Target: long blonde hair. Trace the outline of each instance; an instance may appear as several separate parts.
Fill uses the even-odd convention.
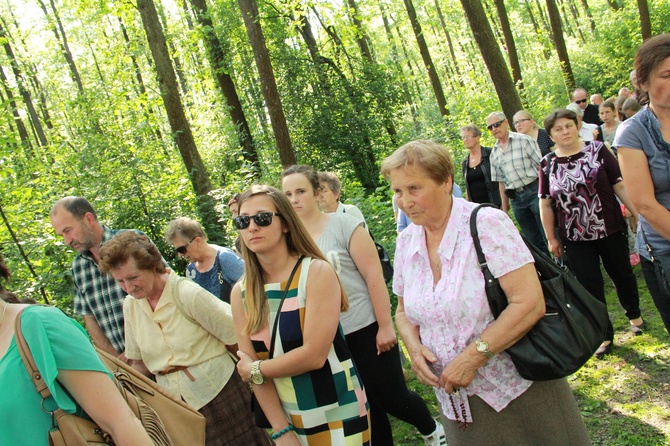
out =
[[[244,202],[252,197],[260,195],[268,196],[273,202],[283,221],[287,230],[285,237],[289,253],[296,256],[302,255],[327,262],[325,257],[295,212],[286,196],[279,190],[273,187],[265,185],[253,185],[250,189],[241,194],[239,201],[240,210]],[[265,281],[264,274],[256,253],[248,249],[245,243],[241,243],[241,253],[245,263],[245,305],[247,320],[243,331],[248,335],[258,332],[267,325],[269,318],[269,307],[264,289]],[[340,282],[341,296],[341,311],[346,311],[348,307],[348,300]]]

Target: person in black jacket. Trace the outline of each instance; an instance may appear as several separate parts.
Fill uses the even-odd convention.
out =
[[[491,181],[491,169],[489,157],[492,149],[480,146],[481,130],[475,125],[468,125],[460,129],[461,138],[465,146],[470,152],[468,156],[462,161],[462,169],[463,177],[466,183],[467,200],[479,203],[492,203],[499,207],[501,206],[501,200],[498,182]]]

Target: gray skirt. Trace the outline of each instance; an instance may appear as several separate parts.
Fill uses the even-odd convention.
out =
[[[468,424],[465,431],[460,429],[458,423],[442,415],[441,420],[445,430],[449,446],[470,446],[474,445],[501,446],[505,445],[524,446],[586,446],[592,444],[571,390],[566,379],[532,383],[531,387],[501,411],[497,412],[477,396],[468,396],[473,422]]]
[[[250,409],[251,405],[251,392],[249,386],[243,382],[235,370],[228,382],[217,396],[198,411],[206,418],[206,446],[267,446],[273,444],[265,430],[256,426]]]

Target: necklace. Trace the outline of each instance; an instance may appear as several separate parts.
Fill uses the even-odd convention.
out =
[[[0,326],[1,328],[3,321],[4,323],[4,319],[7,308],[9,304],[5,302],[3,312],[2,311],[2,316],[0,318]]]

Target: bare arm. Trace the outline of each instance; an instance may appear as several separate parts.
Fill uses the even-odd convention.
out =
[[[670,241],[670,210],[667,209],[656,200],[653,183],[649,169],[647,158],[643,151],[624,147],[618,147],[619,161],[623,176],[626,181],[629,196],[635,210],[646,219],[653,229],[666,239]]]
[[[238,364],[238,371],[245,382],[249,382],[250,372],[250,363],[259,359],[253,347],[250,339],[248,335],[244,333],[244,327],[246,324],[246,316],[242,302],[240,285],[236,284],[231,292],[231,303],[238,343],[240,350],[238,354],[242,359]],[[253,390],[260,405],[263,411],[275,432],[278,432],[288,426],[289,422],[284,411],[272,380],[268,379],[263,385],[252,384]],[[286,444],[294,444],[299,445],[297,438],[292,431],[287,434],[282,435],[281,439],[287,436]],[[291,443],[290,439],[295,440],[295,443]]]
[[[637,219],[637,213],[636,209],[628,195],[627,188],[623,181],[620,182],[615,184],[614,183],[613,188],[616,195],[630,213],[632,218]]]
[[[562,246],[560,240],[556,237],[555,232],[556,225],[555,220],[555,213],[553,207],[553,199],[540,198],[540,213],[542,224],[548,243],[550,252],[557,257],[562,257]]]
[[[438,377],[430,369],[429,365],[437,361],[437,356],[421,343],[419,327],[410,323],[404,310],[404,300],[402,296],[398,296],[398,304],[395,315],[396,325],[410,356],[412,365],[412,370],[420,381],[428,386],[439,387]]]
[[[365,280],[368,288],[368,292],[379,327],[376,339],[378,354],[388,351],[397,344],[397,339],[393,325],[390,308],[390,300],[376,248],[372,239],[363,227],[358,226],[352,234],[349,243],[350,254],[360,273]]]
[[[120,446],[154,446],[148,435],[123,398],[110,378],[104,373],[92,371],[59,370],[58,379],[91,418],[106,432],[110,434],[116,444]]]
[[[277,357],[262,362],[260,369],[263,375],[268,378],[274,378],[294,376],[323,367],[326,361],[338,328],[341,302],[341,292],[335,271],[327,262],[319,260],[313,260],[310,267],[306,288],[306,296],[303,338],[303,345]],[[243,379],[248,379],[250,375],[251,362],[242,357],[238,365],[238,370]],[[240,341],[241,350],[251,356],[244,348]]]
[[[480,338],[489,344],[489,350],[494,353],[501,352],[522,338],[545,313],[545,306],[541,287],[533,264],[531,263],[500,277],[499,282],[508,300],[508,305],[498,318],[481,334]],[[448,392],[463,387],[467,387],[474,378],[478,369],[486,363],[487,359],[483,354],[477,352],[475,344],[471,343],[466,349],[449,363],[440,377],[440,385]]]
[[[87,330],[95,345],[102,350],[118,358],[122,352],[118,352],[104,334],[101,328],[96,319],[94,315],[83,315],[84,322]]]

